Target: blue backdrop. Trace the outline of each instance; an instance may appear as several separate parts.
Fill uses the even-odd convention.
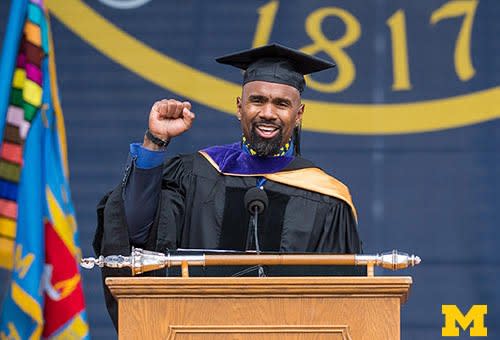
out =
[[[359,213],[359,227],[366,253],[375,253],[395,248],[422,256],[423,263],[418,267],[395,275],[412,275],[414,282],[409,301],[402,307],[402,339],[440,339],[443,322],[441,304],[456,304],[465,313],[473,304],[488,304],[486,323],[490,339],[500,338],[500,273],[500,261],[496,255],[500,238],[499,219],[500,127],[498,101],[500,73],[500,2],[493,0],[469,1],[408,0],[342,1],[162,1],[51,0],[52,25],[62,105],[66,121],[72,192],[84,255],[92,256],[91,243],[95,226],[95,207],[101,195],[120,181],[130,142],[142,140],[150,107],[154,101],[163,98],[191,99],[197,117],[193,129],[173,142],[169,148],[171,154],[194,151],[209,145],[234,142],[241,134],[236,118],[228,113],[234,102],[234,88],[242,74],[214,62],[215,57],[267,41],[274,41],[333,60],[340,65],[335,72],[315,76],[303,96],[307,100],[303,136],[303,154],[349,186]],[[115,334],[105,310],[99,271],[82,272],[91,334],[94,338],[113,338]],[[4,0],[0,4],[0,34],[4,34],[9,4]],[[181,62],[181,68],[169,68],[166,57]],[[209,75],[215,86],[201,87]],[[152,48],[157,59],[147,59]],[[182,83],[192,81],[191,91]],[[129,37],[139,45],[129,44]],[[232,83],[224,88],[224,80]]]

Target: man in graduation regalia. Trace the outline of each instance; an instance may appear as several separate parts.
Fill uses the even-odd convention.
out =
[[[300,156],[300,127],[305,105],[301,103],[301,94],[305,86],[304,75],[333,67],[329,62],[277,44],[273,44],[217,58],[218,63],[228,64],[245,70],[241,97],[237,97],[237,115],[241,122],[242,134],[241,140],[233,144],[209,147],[192,154],[169,157],[167,147],[170,141],[190,129],[195,118],[190,103],[173,100],[162,100],[153,104],[149,118],[149,125],[142,144],[131,143],[129,162],[122,183],[102,199],[98,207],[98,225],[94,242],[96,255],[129,254],[132,246],[163,252],[180,248],[195,248],[237,250],[255,249],[253,234],[248,232],[250,215],[244,204],[245,193],[254,186],[266,192],[270,204],[258,219],[258,242],[262,251],[295,252],[360,253],[361,245],[357,230],[356,212],[346,186]],[[107,306],[116,327],[116,303],[105,286]],[[114,275],[127,275],[124,271],[103,268],[103,277]]]

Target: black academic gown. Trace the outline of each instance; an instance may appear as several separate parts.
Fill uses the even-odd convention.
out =
[[[165,163],[161,183],[162,188],[155,219],[152,225],[148,240],[139,246],[149,250],[164,252],[181,248],[225,249],[242,250],[253,248],[252,239],[247,239],[250,216],[243,202],[244,196],[248,189],[255,186],[260,177],[248,176],[229,176],[221,174],[203,155],[195,154],[176,156]],[[269,198],[269,206],[259,218],[258,229],[260,246],[262,251],[298,252],[358,253],[362,251],[353,207],[344,200],[339,198],[269,180],[263,186]],[[98,224],[93,245],[96,255],[130,254],[131,247],[123,201],[123,183],[103,198],[97,208]],[[315,167],[312,163],[300,157],[296,157],[283,171],[290,171]],[[104,285],[107,306],[116,328],[117,307],[116,302]],[[102,268],[103,278],[110,276],[130,276],[129,270],[121,270]],[[156,271],[145,275],[164,275],[164,272]]]

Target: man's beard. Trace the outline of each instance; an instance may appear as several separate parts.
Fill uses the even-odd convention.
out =
[[[251,135],[250,133],[249,143],[251,147],[256,153],[257,156],[265,157],[272,156],[278,154],[282,145],[283,135],[281,127],[276,136],[270,139],[263,138],[257,133],[256,128],[257,130],[256,124],[252,124]]]

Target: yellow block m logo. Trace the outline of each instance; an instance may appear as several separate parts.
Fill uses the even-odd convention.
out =
[[[442,336],[459,336],[460,331],[456,324],[457,322],[464,331],[473,323],[473,325],[469,331],[469,336],[487,336],[487,329],[484,325],[484,318],[487,313],[487,305],[473,305],[464,317],[456,305],[442,305],[442,313],[445,318],[445,324],[442,330]]]

